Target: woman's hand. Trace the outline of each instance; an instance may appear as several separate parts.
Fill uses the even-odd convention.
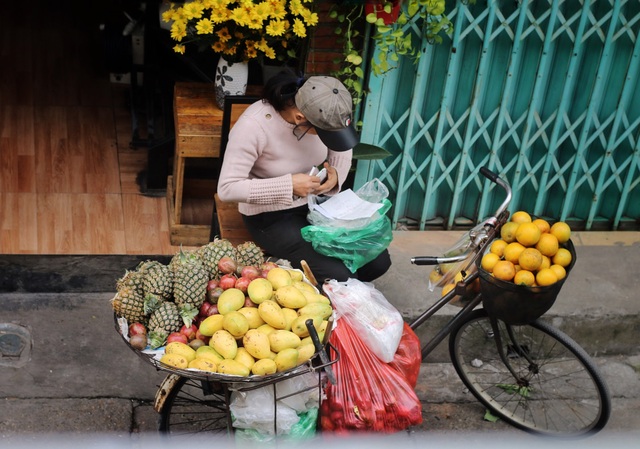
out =
[[[326,169],[327,175],[326,181],[319,186],[314,193],[318,195],[328,192],[335,188],[338,184],[338,179],[337,170],[333,167],[330,166],[328,162],[324,162],[323,166]]]
[[[317,189],[320,188],[320,178],[314,175],[310,175],[302,173],[292,174],[293,191],[293,195],[299,197],[305,197],[311,194],[317,193]]]

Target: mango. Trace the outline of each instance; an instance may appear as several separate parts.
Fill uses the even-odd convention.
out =
[[[208,346],[202,346],[196,350],[196,358],[201,358],[206,359],[211,361],[217,365],[224,359],[213,347],[206,345]]]
[[[232,311],[236,311],[243,307],[245,302],[245,294],[241,290],[234,288],[230,288],[223,291],[221,295],[219,296],[217,305],[218,307],[218,312],[223,315],[227,313]]]
[[[223,329],[224,315],[219,314],[215,314],[208,317],[203,320],[200,325],[199,329],[202,335],[210,337],[217,331]]]
[[[240,376],[244,377],[249,376],[251,370],[241,363],[235,360],[231,359],[224,359],[218,366],[218,373],[232,375]]]
[[[243,336],[243,345],[247,352],[255,358],[260,359],[268,358],[271,350],[268,335],[256,329],[251,329]]]
[[[193,361],[189,362],[188,368],[196,369],[204,371],[212,372],[213,373],[217,372],[217,367],[216,363],[210,360],[203,358],[196,357]]]
[[[234,360],[246,366],[247,368],[251,369],[255,361],[254,357],[248,352],[246,348],[242,347],[239,347],[236,356]]]
[[[302,338],[309,336],[308,329],[306,325],[306,320],[311,319],[315,328],[319,333],[323,320],[319,316],[307,315],[300,315],[292,322],[291,327],[291,331],[299,337]]]
[[[297,348],[298,352],[297,366],[303,364],[310,359],[315,353],[315,346],[312,344],[301,345]]]
[[[258,305],[258,309],[260,316],[266,323],[270,325],[276,329],[284,329],[286,325],[285,317],[282,311],[281,307],[276,301],[272,300],[267,300]]]
[[[268,271],[267,275],[267,279],[272,285],[274,292],[282,286],[291,285],[293,281],[289,273],[286,269],[280,267],[276,267]]]
[[[270,325],[265,323],[257,328],[257,330],[267,335],[277,329],[275,329],[275,328]]]
[[[285,325],[284,329],[287,330],[291,330],[291,325],[294,320],[298,317],[297,310],[289,308],[282,308],[282,312],[285,318]]]
[[[277,330],[268,335],[271,351],[278,353],[285,349],[292,348],[297,348],[300,344],[300,339],[297,335],[290,331],[284,330]]]
[[[174,353],[170,354],[165,354],[161,356],[160,362],[169,366],[179,369],[184,369],[188,368],[189,363],[185,357],[179,354]]]
[[[281,372],[286,371],[297,366],[298,354],[298,350],[293,348],[287,348],[277,353],[277,354],[274,360],[276,367],[277,372]]]
[[[307,301],[305,297],[301,291],[292,285],[286,285],[275,290],[275,299],[280,306],[293,309],[297,309],[302,307],[306,305]]]
[[[223,328],[236,338],[242,337],[249,329],[249,323],[246,317],[241,313],[237,311],[231,311],[224,315]]]
[[[303,280],[303,273],[301,270],[293,269],[286,269],[289,274],[292,280],[292,282],[301,281]]]
[[[247,320],[249,325],[249,329],[256,329],[261,325],[265,324],[264,320],[260,316],[257,307],[244,307],[240,309],[239,308],[238,312],[244,315]]]
[[[215,349],[224,359],[234,359],[237,353],[238,346],[235,337],[233,336],[227,331],[223,329],[215,332],[212,336],[208,344]]]
[[[180,342],[171,342],[166,345],[165,350],[165,354],[177,354],[182,356],[189,362],[195,359],[196,355],[196,351],[188,345]]]
[[[321,294],[314,292],[302,291],[303,295],[304,295],[306,300],[307,300],[307,304],[320,302],[321,303],[326,304],[330,304],[330,302],[329,298]]]
[[[267,358],[256,361],[251,370],[254,375],[261,376],[267,375],[271,374],[276,373],[277,369],[276,363],[270,359]]]
[[[319,316],[323,319],[328,319],[331,315],[333,311],[331,305],[318,302],[319,303],[310,303],[303,307],[298,310],[298,315],[304,315]]]
[[[302,292],[305,292],[317,294],[317,291],[312,285],[305,281],[293,281],[292,285],[298,289]]]
[[[253,303],[260,304],[265,301],[271,299],[273,294],[273,287],[271,283],[267,279],[263,278],[257,278],[252,280],[249,284],[247,288],[247,294]]]

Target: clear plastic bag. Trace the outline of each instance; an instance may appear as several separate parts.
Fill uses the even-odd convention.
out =
[[[388,363],[393,360],[403,333],[404,322],[400,313],[372,284],[350,278],[345,282],[339,282],[335,280],[330,280],[323,285],[323,289],[331,301],[341,322],[345,321],[361,335],[369,348],[383,362]]]
[[[247,435],[253,435],[252,439],[259,435],[266,436],[275,434],[282,435],[290,434],[300,419],[301,415],[319,406],[318,374],[311,372],[280,381],[274,385],[269,385],[252,390],[232,392],[229,406],[233,419],[233,428],[251,430]],[[282,399],[275,401],[275,396]],[[274,386],[276,392],[274,397]]]
[[[301,230],[302,235],[305,240],[311,243],[318,253],[342,260],[353,274],[360,268],[380,255],[389,245],[393,238],[391,222],[386,215],[392,205],[387,198],[389,193],[388,188],[377,178],[368,182],[354,193],[361,199],[373,203],[381,203],[381,207],[369,217],[360,219],[348,220],[329,218],[313,208],[314,204],[320,204],[330,198],[312,195],[308,196],[309,212],[307,218],[310,224]]]

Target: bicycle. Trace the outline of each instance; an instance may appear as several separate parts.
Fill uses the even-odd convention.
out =
[[[457,264],[463,276],[456,284],[454,289],[445,294],[410,323],[411,329],[416,330],[445,305],[460,301],[461,309],[421,348],[423,361],[447,336],[450,359],[457,373],[468,390],[494,415],[515,427],[531,433],[561,437],[585,436],[601,430],[607,424],[611,410],[611,400],[608,388],[597,366],[585,351],[567,335],[539,318],[553,305],[562,282],[552,289],[538,288],[538,301],[523,302],[518,289],[514,284],[511,292],[498,285],[495,279],[477,267],[482,256],[509,218],[507,209],[511,199],[511,187],[486,167],[479,171],[489,180],[504,189],[506,197],[493,216],[485,220],[466,233],[457,255],[413,257],[410,262],[417,265]],[[159,388],[154,405],[160,416],[159,431],[173,433],[208,431],[227,432],[232,428],[229,410],[229,389],[226,383],[190,377],[171,373]],[[303,369],[323,371],[327,365],[317,365]],[[569,247],[575,259],[575,250],[569,240]],[[480,292],[476,287],[480,281]]]

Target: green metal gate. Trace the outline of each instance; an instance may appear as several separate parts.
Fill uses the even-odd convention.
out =
[[[552,220],[568,221],[575,230],[623,230],[640,228],[640,0],[477,0],[476,5],[455,4],[448,14],[454,25],[453,36],[440,45],[424,45],[425,51],[417,65],[404,60],[400,68],[381,77],[371,76],[363,117],[362,141],[378,145],[393,153],[384,160],[358,161],[355,188],[376,176],[389,187],[393,204],[392,219],[394,226],[415,229],[466,227],[488,216],[502,199],[501,193],[479,174],[479,167],[486,166],[508,179],[515,192],[510,211],[521,210]]]

